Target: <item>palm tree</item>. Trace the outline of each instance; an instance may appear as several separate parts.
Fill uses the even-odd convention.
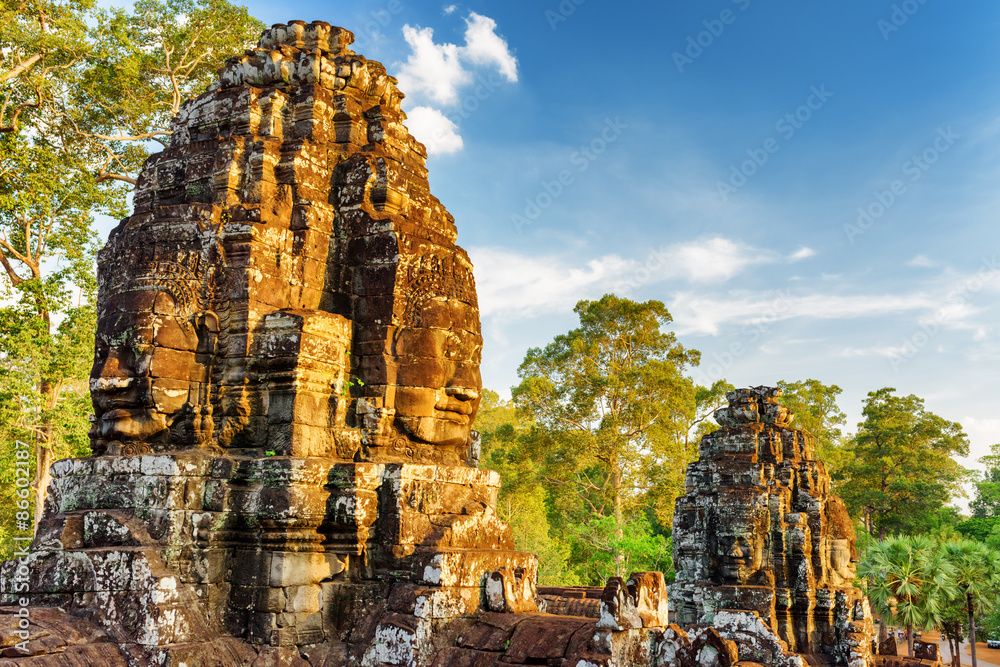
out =
[[[974,540],[959,540],[944,543],[941,548],[941,555],[951,569],[955,589],[953,599],[960,601],[964,597],[969,626],[972,666],[977,667],[975,615],[978,601],[980,611],[987,611],[996,604],[996,598],[1000,588],[1000,552]]]
[[[906,626],[908,655],[913,656],[913,632],[916,627],[928,629],[939,616],[944,602],[954,594],[952,567],[934,541],[926,537],[892,536],[872,544],[866,551],[858,571],[859,578],[863,580],[869,598],[881,615],[884,622],[888,619],[895,624]]]

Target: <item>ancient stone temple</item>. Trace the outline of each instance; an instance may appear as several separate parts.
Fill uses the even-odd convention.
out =
[[[351,32],[322,23],[291,22],[265,30],[256,49],[226,62],[215,85],[184,105],[174,121],[171,147],[147,160],[136,187],[133,214],[118,225],[99,257],[98,329],[91,383],[93,457],[54,463],[41,523],[29,553],[0,567],[0,665],[490,667],[509,663],[573,667],[787,665],[835,663],[870,666],[871,615],[852,582],[855,554],[852,528],[811,448],[767,390],[741,390],[717,417],[725,428],[704,438],[676,517],[678,581],[673,590],[679,625],[671,625],[664,575],[640,571],[597,588],[538,589],[536,556],[514,551],[510,529],[496,515],[499,475],[478,468],[479,442],[471,427],[479,405],[481,337],[473,270],[450,215],[429,192],[424,147],[407,132],[396,82],[381,65],[351,51]]]
[[[746,648],[750,658],[765,664],[783,664],[779,652],[798,653],[813,658],[823,656],[838,664],[865,664],[871,652],[872,620],[866,599],[853,584],[857,556],[854,527],[842,501],[830,492],[830,477],[815,456],[811,439],[802,431],[791,428],[792,414],[776,400],[781,391],[767,386],[729,392],[729,406],[716,411],[714,417],[722,428],[701,438],[699,460],[689,466],[686,477],[687,493],[678,500],[674,520],[676,582],[671,587],[671,599],[679,624],[711,623],[728,635],[762,623],[773,631],[776,641]]]
[[[712,415],[721,428],[701,438],[698,460],[687,467],[686,494],[677,500],[673,531],[676,580],[670,587],[670,602],[681,627],[711,624],[723,637],[736,643],[740,660],[769,665],[940,665],[934,644],[920,644],[921,659],[897,657],[895,643],[875,649],[873,620],[867,599],[854,584],[857,556],[855,530],[842,499],[832,494],[830,477],[821,461],[816,460],[811,436],[791,426],[793,414],[778,402],[782,390],[769,387],[754,387],[727,393],[729,404]]]

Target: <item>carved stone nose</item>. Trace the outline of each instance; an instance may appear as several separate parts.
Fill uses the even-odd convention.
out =
[[[100,378],[90,378],[90,391],[109,391],[119,389],[128,389],[133,383],[136,378],[130,377],[100,377]]]
[[[741,550],[737,541],[734,542],[728,554],[730,557],[737,558],[742,558],[744,555],[743,551]]]

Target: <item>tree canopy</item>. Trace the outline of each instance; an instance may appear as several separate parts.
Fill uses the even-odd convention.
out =
[[[985,468],[975,483],[975,496],[970,503],[970,508],[975,518],[985,518],[1000,517],[1000,444],[994,444],[991,448],[991,454],[982,457],[978,460]]]
[[[840,467],[843,456],[843,435],[841,428],[847,420],[837,402],[837,398],[843,391],[838,385],[825,385],[813,378],[802,381],[779,381],[777,386],[784,392],[779,401],[794,412],[793,427],[803,430],[813,438],[817,457],[826,463],[828,470],[833,471]]]
[[[565,464],[561,470],[550,470],[551,482],[571,486],[593,516],[614,518],[616,539],[622,539],[627,513],[640,503],[650,484],[644,472],[668,459],[690,456],[687,433],[694,405],[695,385],[683,372],[699,362],[699,353],[681,347],[673,333],[662,330],[673,320],[663,303],[656,301],[640,303],[608,294],[598,301],[580,301],[575,308],[581,326],[555,338],[547,347],[529,349],[519,371],[522,383],[512,391],[516,405],[530,416],[537,428],[544,429],[546,445],[561,453]],[[624,557],[617,556],[617,574],[623,574]]]
[[[122,218],[135,176],[151,147],[168,140],[170,120],[184,100],[202,92],[226,57],[240,53],[255,41],[264,25],[225,0],[141,0],[130,9],[101,9],[89,0],[0,0],[0,291],[4,299],[0,312],[0,411],[9,451],[0,452],[0,479],[13,474],[16,440],[32,443],[37,515],[46,486],[48,467],[57,456],[88,454],[87,436],[90,407],[86,381],[93,355],[96,235],[93,218],[99,213]],[[15,503],[0,502],[7,512]]]
[[[884,388],[869,393],[863,409],[864,420],[858,426],[858,431],[846,447],[846,455],[842,466],[835,476],[839,492],[852,515],[861,517],[868,531],[883,538],[890,533],[912,534],[928,527],[927,523],[955,497],[963,493],[962,484],[970,474],[951,457],[968,454],[969,444],[960,424],[948,421],[926,410],[923,400],[913,395],[897,396],[894,388]]]

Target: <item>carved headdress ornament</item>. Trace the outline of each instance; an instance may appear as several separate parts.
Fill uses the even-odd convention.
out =
[[[417,256],[406,266],[405,290],[406,300],[398,323],[404,327],[421,326],[421,312],[428,302],[436,298],[456,299],[478,308],[475,285],[471,265],[454,254],[445,255],[426,254]]]
[[[222,279],[226,260],[219,233],[221,226],[199,221],[196,232],[180,239],[156,243],[150,242],[157,236],[146,226],[139,225],[125,228],[111,238],[100,254],[98,265],[98,310],[102,309],[108,296],[127,291],[162,291],[171,295],[178,307],[188,312],[211,309],[216,297],[217,288]]]

